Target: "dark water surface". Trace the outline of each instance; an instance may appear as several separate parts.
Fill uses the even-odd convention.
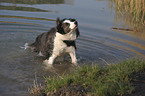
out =
[[[110,11],[109,5],[109,1],[105,0],[97,0],[99,1],[91,0],[0,0],[0,96],[19,96],[28,95],[28,87],[32,86],[35,78],[35,73],[37,74],[37,78],[40,83],[44,83],[43,75],[49,76],[53,76],[57,74],[55,73],[61,74],[64,72],[68,72],[73,70],[73,67],[68,59],[63,60],[61,59],[56,61],[53,67],[49,67],[44,64],[43,63],[42,59],[38,57],[33,53],[29,50],[25,50],[21,48],[26,42],[33,42],[37,36],[43,32],[47,32],[50,28],[55,26],[55,20],[57,17],[64,18],[76,18],[79,23],[79,27],[81,34],[80,38],[78,38],[77,43],[77,57],[79,61],[78,64],[81,65],[85,63],[96,62],[103,65],[109,63],[115,63],[125,59],[134,57],[145,58],[145,40],[139,38],[134,35],[129,35],[131,32],[112,30],[112,27],[117,26],[114,24],[114,20],[115,10]],[[119,26],[122,26],[121,23]]]

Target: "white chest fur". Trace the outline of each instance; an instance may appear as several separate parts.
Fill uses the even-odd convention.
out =
[[[71,32],[64,35],[60,34],[61,33],[56,32],[56,38],[57,38],[61,40],[76,40],[76,33],[75,32]]]
[[[65,40],[75,40],[76,38],[76,33],[74,32],[63,35],[57,32],[56,33],[56,37],[54,39],[54,47],[52,55],[49,59],[50,60],[46,60],[44,61],[49,63],[47,64],[53,64],[54,59],[62,53],[68,52],[70,54],[72,61],[72,63],[76,64],[77,61],[75,53],[75,48],[71,46],[69,47],[62,41]]]
[[[75,40],[76,39],[76,35],[75,32],[73,32],[63,35],[57,32],[56,31],[56,36],[54,40],[54,44],[53,55],[58,56],[62,53],[68,51],[68,47],[67,46],[63,41],[64,40]]]

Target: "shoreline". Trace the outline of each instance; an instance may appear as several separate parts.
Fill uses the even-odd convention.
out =
[[[30,95],[34,95],[39,96],[39,95],[44,96],[80,96],[78,95],[85,96],[108,96],[106,95],[114,96],[118,95],[119,96],[121,95],[126,96],[130,95],[131,96],[136,96],[133,94],[138,94],[140,93],[136,93],[136,89],[138,86],[133,85],[136,79],[135,77],[139,75],[136,74],[143,74],[143,80],[145,80],[145,70],[145,61],[137,59],[133,59],[125,61],[117,64],[113,64],[103,67],[99,67],[97,64],[93,66],[82,66],[77,69],[76,70],[74,73],[64,75],[56,77],[45,77],[45,81],[46,81],[45,85],[41,86],[38,85],[37,82],[35,82],[33,87],[29,90]],[[142,84],[144,89],[145,85]]]

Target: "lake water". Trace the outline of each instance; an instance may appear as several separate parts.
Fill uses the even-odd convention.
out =
[[[64,60],[60,59],[57,60],[52,67],[49,67],[44,64],[41,58],[37,57],[35,53],[33,53],[29,50],[25,50],[21,48],[26,42],[34,42],[36,36],[44,32],[47,32],[50,28],[55,26],[55,21],[57,17],[64,18],[75,18],[79,23],[79,29],[81,34],[76,42],[77,48],[77,52],[76,50],[78,61],[78,65],[86,64],[91,64],[92,62],[96,62],[101,65],[105,65],[109,63],[114,63],[127,59],[125,58],[130,58],[137,57],[145,59],[145,39],[141,39],[141,38],[135,35],[130,31],[124,31],[112,30],[112,27],[121,27],[124,25],[114,23],[115,14],[115,10],[110,10],[110,1],[104,0],[1,0],[0,3],[0,96],[23,96],[28,95],[28,87],[33,86],[33,82],[35,79],[35,74],[37,74],[38,83],[43,83],[44,81],[43,76],[53,76],[57,74],[61,74],[65,72],[71,72],[74,68],[67,56]]]

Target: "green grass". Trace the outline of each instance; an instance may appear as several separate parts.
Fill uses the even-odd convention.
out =
[[[138,59],[131,59],[133,60],[128,60],[120,63],[118,64],[112,64],[104,67],[100,67],[96,65],[92,66],[84,66],[80,67],[73,73],[57,77],[47,77],[45,78],[46,82],[45,88],[43,88],[43,91],[49,96],[53,95],[61,88],[63,88],[63,90],[67,89],[71,86],[75,86],[80,85],[84,87],[88,96],[114,96],[118,95],[118,96],[122,95],[131,94],[131,93],[134,89],[132,85],[131,84],[131,74],[139,72],[145,70],[145,61],[142,61]],[[30,92],[32,93],[37,94],[37,92]],[[63,94],[62,96],[64,96]]]

